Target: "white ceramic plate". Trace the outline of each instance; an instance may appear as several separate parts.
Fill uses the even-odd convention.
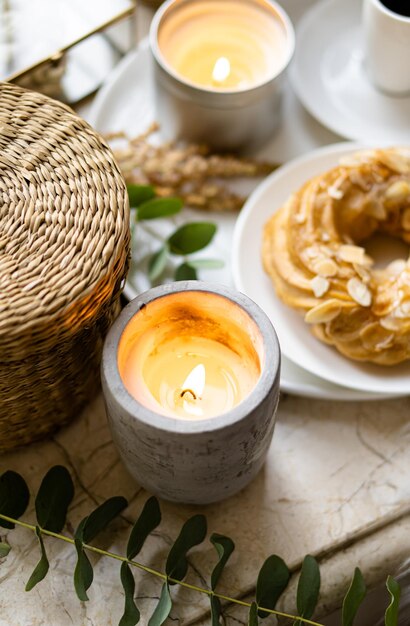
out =
[[[379,92],[369,81],[365,71],[362,47],[361,26],[361,15],[362,3],[358,0],[324,0],[308,11],[299,24],[297,31],[297,43],[295,55],[290,74],[293,88],[308,111],[322,123],[335,132],[344,137],[365,141],[398,143],[402,144],[410,142],[410,97],[392,97]]]
[[[154,119],[153,95],[151,77],[151,67],[147,44],[145,40],[136,51],[126,56],[109,77],[94,101],[93,106],[87,117],[91,124],[102,132],[118,131],[126,129],[130,136],[143,132]],[[375,394],[360,392],[338,386],[315,376],[283,357],[281,379],[281,389],[286,392],[307,397],[337,400],[362,400],[378,398]],[[218,222],[218,232],[213,245],[212,256],[226,260],[225,269],[201,272],[201,277],[219,281],[233,287],[230,258],[235,220],[233,215],[215,215],[211,218]],[[125,294],[130,300],[149,287],[145,274],[132,265],[125,289]],[[300,119],[288,122],[285,118],[284,127],[289,131],[286,136],[287,144],[292,143],[292,133],[295,127],[303,134]],[[151,237],[146,236],[141,243],[137,254],[148,254],[157,245]],[[187,215],[196,219],[200,219],[198,212],[187,212],[183,218]],[[265,147],[265,158],[269,151],[269,147]],[[212,250],[206,250],[206,256],[210,256]],[[286,148],[280,144],[281,152]],[[172,226],[161,226],[166,229]],[[209,220],[209,215],[204,216]],[[291,109],[293,115],[295,111]]]
[[[311,373],[335,384],[366,392],[403,395],[409,393],[410,385],[410,362],[391,367],[384,367],[352,361],[344,357],[334,349],[317,340],[309,331],[308,327],[298,313],[283,304],[276,296],[269,277],[264,273],[260,256],[261,241],[263,225],[272,214],[284,203],[291,193],[299,188],[305,181],[337,164],[340,157],[365,146],[357,144],[338,144],[322,148],[291,162],[267,178],[249,198],[239,217],[235,228],[232,261],[234,280],[237,287],[260,305],[271,319],[278,334],[283,354],[294,363],[299,365]]]

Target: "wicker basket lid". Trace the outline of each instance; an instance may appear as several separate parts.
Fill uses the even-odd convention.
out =
[[[51,324],[57,324],[60,337],[73,332],[73,327],[86,324],[87,315],[107,299],[107,290],[113,290],[116,274],[122,278],[126,258],[129,252],[129,209],[125,184],[109,148],[93,129],[66,106],[47,97],[6,83],[0,83],[0,346],[9,350],[8,358],[19,358],[25,353],[28,341],[32,344],[53,331]]]

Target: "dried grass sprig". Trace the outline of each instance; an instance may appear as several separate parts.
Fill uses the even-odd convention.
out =
[[[238,211],[244,204],[246,197],[231,190],[226,184],[228,179],[264,177],[279,166],[273,163],[227,155],[213,154],[207,146],[199,144],[184,144],[174,141],[156,145],[150,140],[160,127],[154,122],[145,132],[134,138],[128,138],[125,132],[117,132],[106,135],[106,139],[113,144],[114,153],[120,168],[128,184],[152,185],[157,195],[162,197],[178,196],[190,207],[211,211]]]

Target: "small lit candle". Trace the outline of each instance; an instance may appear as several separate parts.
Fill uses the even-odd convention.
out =
[[[155,14],[150,31],[150,46],[154,60],[154,80],[157,114],[163,135],[172,139],[177,137],[191,141],[202,141],[219,149],[240,149],[256,145],[266,139],[278,124],[283,74],[294,52],[294,33],[292,25],[284,10],[274,0],[167,0]]]
[[[166,62],[182,77],[195,85],[210,88],[236,90],[258,85],[280,72],[286,62],[288,54],[288,42],[285,26],[271,7],[266,8],[265,3],[243,0],[199,0],[188,2],[180,2],[175,5],[175,9],[161,25],[158,32],[159,50]]]
[[[128,468],[142,486],[166,499],[185,502],[205,503],[227,497],[247,484],[263,464],[273,432],[274,418],[279,395],[279,377],[280,355],[275,333],[264,313],[246,297],[223,287],[189,281],[160,286],[140,295],[125,308],[110,330],[104,346],[102,369],[103,390],[113,437]]]
[[[253,321],[239,307],[215,294],[192,292],[172,295],[152,302],[135,316],[125,331],[119,347],[119,370],[125,386],[131,395],[147,407],[160,414],[186,419],[210,418],[225,413],[241,402],[254,388],[260,375],[263,357],[259,332]]]

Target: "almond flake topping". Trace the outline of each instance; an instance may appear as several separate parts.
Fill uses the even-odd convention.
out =
[[[332,320],[338,316],[341,310],[340,302],[335,299],[330,299],[320,303],[316,306],[307,312],[304,319],[306,323],[313,324],[326,323]]]
[[[406,174],[410,172],[409,159],[409,155],[408,151],[405,149],[399,152],[397,149],[395,152],[386,150],[387,151],[379,151],[377,154],[379,161],[394,171],[402,174]]]
[[[324,259],[319,261],[314,265],[314,269],[317,274],[322,277],[329,277],[333,276],[337,273],[338,269],[337,264],[333,260],[329,259]]]
[[[370,282],[370,275],[368,271],[362,266],[364,265],[353,263],[353,267],[360,278],[366,284]]]
[[[386,269],[389,274],[394,274],[392,275],[397,276],[401,274],[405,270],[406,266],[406,262],[402,259],[398,259],[394,261],[393,261],[388,265]]]
[[[328,195],[332,198],[338,200],[342,199],[344,195],[344,192],[339,188],[335,186],[329,186],[327,190],[328,191]]]
[[[338,255],[340,259],[348,263],[363,264],[365,263],[366,256],[365,255],[365,249],[361,247],[353,245],[341,245],[338,251]]]
[[[351,278],[347,284],[347,289],[350,296],[359,304],[364,307],[369,307],[372,301],[372,294],[368,288],[363,282],[356,278]]]
[[[406,197],[410,195],[410,184],[406,181],[400,180],[395,182],[386,189],[385,196],[387,200],[393,200],[398,202],[403,201]]]
[[[391,315],[387,315],[389,316],[382,317],[380,320],[380,325],[384,328],[388,330],[395,331],[399,330],[402,326],[403,322],[399,319],[396,318]]]
[[[410,317],[410,300],[405,300],[398,306],[397,306],[393,312],[394,317],[401,319],[406,319]]]
[[[323,296],[328,290],[330,286],[329,281],[325,278],[321,276],[316,276],[310,281],[311,287],[315,297],[319,298]]]

